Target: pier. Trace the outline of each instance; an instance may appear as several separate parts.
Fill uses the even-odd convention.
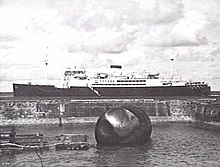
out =
[[[8,98],[0,100],[0,125],[20,125],[49,124],[79,124],[84,123],[84,125],[90,125],[95,123],[97,119],[101,114],[109,109],[120,106],[128,104],[136,106],[141,108],[145,110],[150,117],[153,123],[157,123],[159,121],[169,121],[173,122],[184,121],[192,121],[215,122],[220,122],[220,104],[219,99],[213,98],[207,98],[175,99],[161,99],[157,98],[139,99],[64,99],[28,99],[18,99]]]

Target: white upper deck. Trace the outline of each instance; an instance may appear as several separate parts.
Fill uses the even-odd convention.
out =
[[[159,73],[154,74],[145,71],[139,72],[123,73],[122,68],[121,66],[117,65],[111,65],[110,70],[111,68],[110,73],[96,73],[98,74],[94,77],[90,79],[90,86],[93,87],[142,87],[167,86],[183,86],[186,84],[181,79],[177,80],[172,79],[165,79],[159,78]]]

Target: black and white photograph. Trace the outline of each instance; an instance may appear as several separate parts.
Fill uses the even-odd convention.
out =
[[[0,0],[0,167],[42,167],[107,166],[188,167],[220,167],[220,161],[220,0],[37,0]]]

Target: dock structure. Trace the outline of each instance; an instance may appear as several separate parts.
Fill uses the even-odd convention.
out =
[[[11,143],[15,142],[15,135],[16,135],[15,131],[15,127],[13,126],[4,126],[0,128],[0,144],[9,143]]]
[[[17,144],[22,145],[27,147],[30,146],[30,147],[33,146],[37,146],[39,148],[46,148],[48,145],[48,143],[44,137],[44,135],[42,134],[23,134],[21,135],[16,135],[15,142]]]
[[[16,134],[15,127],[13,126],[7,126],[3,127],[0,127],[0,147],[1,153],[5,154],[9,153],[15,153],[24,151],[35,150],[44,149],[48,148],[48,143],[45,139],[44,135],[42,134],[21,134],[23,135]]]
[[[58,139],[59,142],[55,145],[55,149],[58,150],[88,150],[90,146],[90,145],[87,141],[88,136],[84,134],[63,134],[59,136]]]
[[[87,142],[88,136],[85,134],[62,134],[58,136],[48,137],[47,137],[42,134],[37,134],[39,133],[33,134],[16,134],[15,129],[14,127],[8,127],[10,126],[6,127],[1,127],[0,130],[0,154],[5,154],[18,153],[26,151],[48,150],[52,149],[59,150],[88,150],[92,145]]]

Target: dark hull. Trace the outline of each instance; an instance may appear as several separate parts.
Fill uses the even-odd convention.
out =
[[[118,87],[109,87],[101,88],[103,87],[95,88],[93,89],[97,91],[93,91],[90,87],[81,87],[59,88],[54,87],[56,86],[44,85],[38,85],[18,84],[13,84],[14,96],[39,97],[61,97],[65,96],[70,97],[136,97],[159,96],[205,96],[210,95],[210,87],[207,85],[193,86],[174,86],[152,87],[126,87],[122,88]]]
[[[28,96],[35,97],[60,97],[64,96],[73,97],[71,96],[80,97],[94,97],[98,95],[92,90],[88,87],[80,87],[62,88],[56,88],[55,86],[47,85],[37,85],[19,84],[13,84],[14,97],[15,96],[23,96],[30,97]]]
[[[139,97],[154,96],[206,96],[211,94],[210,87],[205,85],[200,85],[202,86],[173,86],[153,87],[139,87],[133,88],[135,87],[119,88],[120,87],[114,88],[111,87],[105,88],[100,87],[95,89],[101,96],[135,96]]]

